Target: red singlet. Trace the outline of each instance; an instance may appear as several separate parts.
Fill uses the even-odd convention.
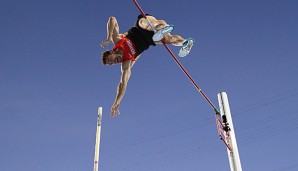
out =
[[[117,50],[118,48],[123,50],[124,54],[123,58],[123,62],[129,60],[134,60],[135,58],[136,53],[135,44],[129,39],[125,37],[124,37],[116,43],[113,48],[113,50]]]

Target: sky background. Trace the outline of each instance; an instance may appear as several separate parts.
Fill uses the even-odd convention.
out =
[[[0,171],[91,171],[93,167],[97,112],[99,106],[103,106],[103,114],[99,171],[229,171],[229,164],[226,149],[218,137],[213,110],[193,86],[162,45],[152,47],[143,54],[132,70],[132,74],[126,93],[120,106],[121,115],[113,120],[110,116],[110,108],[115,98],[117,85],[120,79],[120,65],[106,66],[101,65],[101,54],[105,49],[100,48],[100,42],[106,38],[106,24],[109,16],[116,16],[122,33],[126,31],[133,25],[139,12],[131,0],[87,0],[0,0]],[[228,94],[243,171],[298,171],[298,155],[296,147],[298,143],[298,66],[298,0],[248,0],[244,1],[228,0],[186,0],[180,1],[138,0],[144,11],[175,25],[173,33],[186,37],[192,37],[197,41],[188,57],[179,59],[189,73],[215,105],[218,106],[217,93],[224,91]],[[169,46],[176,55],[179,51],[179,47]]]

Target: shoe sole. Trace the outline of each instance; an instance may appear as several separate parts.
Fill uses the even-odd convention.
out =
[[[188,50],[181,48],[178,54],[179,57],[184,57],[188,55],[189,54],[194,43],[194,41],[191,37],[188,41],[190,41],[188,42],[192,41],[192,44],[190,48],[188,49],[190,50]],[[187,43],[186,47],[190,44],[188,43]]]
[[[163,30],[162,29],[160,33],[159,31],[154,34],[152,39],[154,40],[152,41],[158,41],[162,40],[163,37],[167,34],[173,31],[174,29],[174,27],[173,26],[169,26],[169,29]]]

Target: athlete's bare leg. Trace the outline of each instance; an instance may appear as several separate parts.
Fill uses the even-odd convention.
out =
[[[147,16],[147,17],[152,25],[153,25],[154,29],[157,31],[165,27],[168,24],[163,20],[157,20],[155,17],[151,16]],[[139,21],[139,23],[138,23],[140,27],[147,30],[152,31],[152,29],[148,23],[148,22],[145,18],[141,18]]]
[[[178,35],[174,35],[168,34],[164,36],[164,39],[163,39],[166,44],[171,44],[175,46],[182,46],[182,45],[185,40],[185,39]],[[147,17],[152,24],[156,30],[157,31],[165,27],[168,24],[163,20],[157,20],[155,17],[151,16],[147,16]],[[141,18],[138,23],[140,27],[147,30],[152,31],[152,29],[148,23],[148,22],[145,18]],[[158,43],[162,43],[160,40],[159,42],[155,42]]]
[[[165,42],[163,43],[170,44],[171,44],[175,46],[182,46],[184,41],[186,40],[182,37],[178,35],[174,35],[168,34],[167,35],[166,34],[162,40]],[[155,43],[159,43],[159,44],[163,42],[160,41]]]

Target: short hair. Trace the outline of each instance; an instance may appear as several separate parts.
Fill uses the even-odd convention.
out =
[[[105,65],[107,65],[107,60],[108,56],[112,53],[110,51],[106,51],[102,53],[102,63]]]

